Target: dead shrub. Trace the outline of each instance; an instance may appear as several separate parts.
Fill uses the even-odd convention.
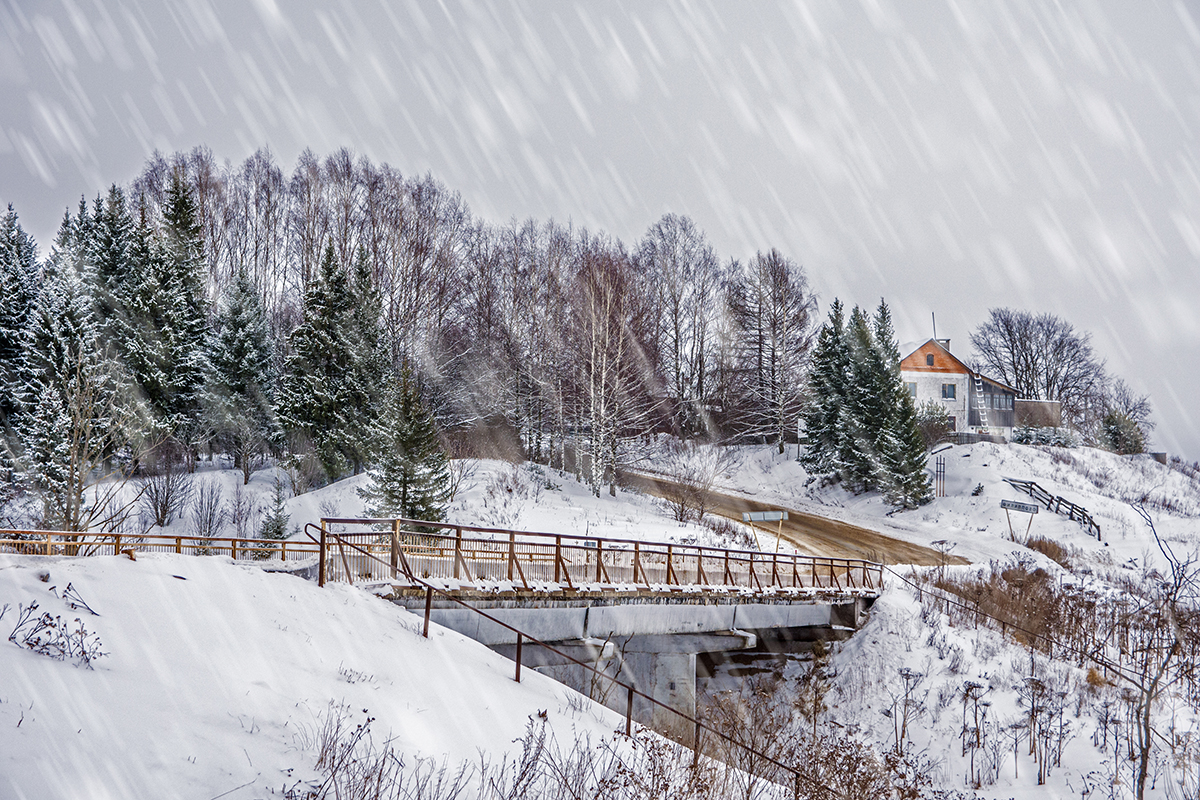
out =
[[[1071,559],[1067,549],[1054,540],[1039,536],[1035,536],[1028,539],[1024,546],[1041,553],[1067,569],[1071,569]]]

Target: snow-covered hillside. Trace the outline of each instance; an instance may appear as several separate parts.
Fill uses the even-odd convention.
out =
[[[89,668],[49,658],[0,639],[0,798],[261,798],[314,776],[323,726],[341,712],[352,728],[370,714],[376,743],[388,739],[401,756],[479,762],[481,756],[497,761],[511,752],[530,718],[544,711],[559,741],[573,741],[576,730],[598,742],[623,724],[619,716],[584,701],[565,687],[529,670],[519,684],[513,681],[512,663],[457,634],[435,627],[428,640],[420,637],[420,619],[379,598],[349,586],[318,587],[312,582],[215,557],[144,555],[134,562],[123,557],[57,558],[0,555],[0,627],[6,637],[30,604],[98,637],[104,654]],[[98,616],[61,599],[69,586]]]
[[[255,797],[313,778],[322,727],[337,717],[352,726],[372,716],[376,739],[390,738],[399,753],[452,764],[511,756],[529,718],[544,710],[560,743],[579,733],[602,742],[622,721],[538,674],[514,684],[511,663],[455,634],[438,629],[428,642],[417,635],[418,619],[360,589],[334,585],[323,590],[296,577],[222,559],[145,554],[137,559],[0,556],[0,632],[7,635],[30,602],[97,635],[104,653],[91,670],[0,643],[0,797],[210,796]],[[948,616],[920,605],[909,588],[893,577],[860,633],[833,648],[826,726],[859,737],[882,752],[895,747],[903,674],[914,681],[908,752],[924,760],[940,787],[998,798],[1129,796],[1129,763],[1113,757],[1123,685],[1089,679],[1087,668],[1047,658],[994,631],[955,624]],[[743,448],[729,461],[717,485],[770,502],[826,515],[926,545],[943,539],[978,565],[949,568],[950,576],[980,575],[990,560],[1045,569],[1057,585],[1075,582],[1091,591],[1106,591],[1113,575],[1143,576],[1146,564],[1160,564],[1149,529],[1127,503],[1143,500],[1162,536],[1183,554],[1200,544],[1200,496],[1194,476],[1144,458],[1124,458],[1103,452],[979,444],[945,450],[947,496],[915,511],[892,514],[876,495],[855,496],[810,479],[793,458],[765,448]],[[458,523],[645,539],[694,539],[712,535],[707,527],[676,522],[662,502],[628,490],[596,497],[569,475],[534,465],[476,461],[448,515]],[[1090,538],[1078,524],[1042,509],[1031,531],[1067,547],[1076,574],[1011,540],[1000,499],[1029,500],[1003,481],[1004,477],[1029,479],[1089,509],[1104,529],[1103,542]],[[1040,786],[1032,757],[1003,736],[1018,736],[1031,675],[1063,695],[1062,757]],[[359,476],[286,500],[292,528],[323,517],[363,514]],[[1194,709],[1168,696],[1158,710],[1166,730],[1193,749],[1200,736]],[[281,471],[261,470],[246,490],[254,505],[265,510]],[[964,720],[983,707],[988,718],[987,745],[964,748]],[[232,471],[207,469],[194,480],[220,482],[228,501],[240,479]],[[1155,797],[1179,776],[1158,761]],[[100,615],[94,616],[62,599],[67,586]],[[191,524],[186,508],[168,529],[186,535]],[[1012,515],[1019,539],[1028,517]],[[785,675],[802,673],[805,663],[794,660]]]
[[[855,497],[837,486],[819,486],[795,460],[794,446],[781,456],[768,447],[747,450],[738,466],[722,480],[723,487],[763,500],[860,525],[892,536],[926,545],[941,540],[954,544],[953,553],[975,562],[1004,557],[1020,548],[1011,541],[1008,518],[1000,505],[1001,499],[1035,502],[1002,479],[1033,480],[1050,492],[1086,508],[1102,527],[1101,542],[1088,535],[1078,523],[1042,509],[1033,521],[1030,534],[1048,537],[1108,564],[1144,559],[1154,547],[1152,534],[1129,503],[1143,502],[1154,517],[1159,534],[1189,550],[1200,545],[1200,479],[1157,462],[1147,456],[1122,456],[1092,448],[1068,449],[982,443],[951,447],[939,453],[946,462],[945,496],[917,510],[894,513],[875,492]],[[1012,528],[1022,539],[1030,517],[1013,511]]]

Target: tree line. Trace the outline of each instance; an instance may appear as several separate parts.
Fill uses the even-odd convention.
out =
[[[527,456],[575,471],[597,492],[613,484],[630,442],[652,434],[781,443],[793,435],[816,302],[801,266],[772,249],[744,261],[721,259],[689,218],[667,214],[633,245],[555,221],[493,225],[473,217],[460,197],[430,177],[407,177],[342,150],[323,160],[305,152],[288,178],[265,150],[235,168],[203,150],[152,158],[128,189],[116,187],[66,213],[47,257],[42,260],[11,207],[0,225],[0,372],[8,496],[31,490],[43,499],[42,523],[71,530],[115,523],[89,489],[106,485],[105,477],[193,467],[204,454],[225,453],[248,475],[267,456],[283,457],[313,485],[335,480],[384,461],[376,445],[394,433],[379,428],[397,407],[428,413],[445,445],[462,432],[507,433]],[[403,383],[419,406],[393,395]]]
[[[916,452],[905,398],[896,393],[899,354],[886,305],[871,320],[856,308],[846,322],[837,302],[808,369],[817,334],[816,301],[803,267],[772,248],[745,259],[721,259],[692,219],[667,213],[632,244],[554,220],[493,224],[473,216],[460,196],[429,176],[407,176],[342,149],[322,160],[306,150],[289,175],[263,150],[235,166],[201,149],[151,158],[134,181],[68,210],[44,260],[11,207],[0,221],[0,396],[5,502],[32,493],[42,500],[41,523],[70,530],[117,524],[103,495],[109,476],[152,475],[176,468],[193,469],[200,457],[220,452],[248,477],[268,456],[282,460],[310,487],[392,462],[379,447],[430,450],[415,438],[437,436],[440,449],[499,439],[529,458],[575,472],[596,493],[614,491],[618,473],[637,443],[663,433],[687,440],[769,442],[783,451],[803,414],[809,470],[835,472],[855,491],[880,489],[901,506],[921,501],[922,455]],[[1062,400],[1068,420],[1093,419],[1098,386],[1107,387],[1103,405],[1148,426],[1149,403],[1105,377],[1084,335],[1072,361],[1048,343],[1040,352],[1043,364],[1081,363],[1092,378],[1024,371],[1011,346],[1046,340],[1000,323],[1028,314],[1000,309],[972,336],[981,363],[1028,396]],[[407,481],[439,474],[444,465],[403,460]]]

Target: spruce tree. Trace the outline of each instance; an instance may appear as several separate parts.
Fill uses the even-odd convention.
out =
[[[116,337],[119,325],[118,317],[125,315],[124,300],[126,285],[131,278],[130,271],[131,262],[130,253],[133,244],[134,226],[123,191],[114,184],[103,201],[97,196],[93,209],[93,233],[88,244],[88,255],[93,267],[95,278],[95,291],[100,321]]]
[[[83,206],[77,218],[67,216],[45,267],[42,286],[25,331],[22,364],[22,410],[16,424],[23,448],[22,462],[28,484],[43,498],[43,524],[54,529],[78,531],[115,524],[121,513],[115,483],[105,491],[87,492],[120,468],[120,457],[130,457],[130,444],[137,445],[136,409],[122,396],[119,365],[108,356],[94,300],[94,279],[87,253],[92,229]]]
[[[811,398],[805,417],[805,451],[801,458],[810,472],[835,471],[852,493],[880,490],[888,502],[900,507],[914,507],[930,500],[929,479],[925,472],[925,448],[917,424],[915,408],[900,376],[899,353],[888,307],[882,300],[873,318],[856,306],[843,328],[841,303],[835,301],[828,321],[822,329],[814,355],[810,380]]]
[[[351,467],[358,447],[359,422],[352,419],[355,407],[353,387],[356,357],[352,317],[353,299],[345,271],[337,262],[332,245],[328,245],[322,260],[319,276],[309,284],[304,301],[304,320],[289,337],[289,352],[278,410],[280,419],[291,440],[290,445],[295,454],[311,448],[329,481],[337,480]]]
[[[202,405],[208,367],[207,360],[207,303],[204,285],[203,244],[195,200],[182,172],[177,170],[173,174],[164,209],[160,254],[150,262],[158,271],[157,279],[159,295],[148,311],[161,316],[162,355],[165,359],[162,372],[162,390],[157,409],[164,433],[174,438],[189,457],[189,467],[193,468],[200,445],[206,437]]]
[[[350,281],[351,305],[350,318],[351,350],[352,358],[346,386],[345,411],[344,415],[347,425],[342,446],[354,474],[358,474],[373,458],[372,431],[378,417],[388,367],[382,327],[382,300],[375,286],[365,248],[360,248],[357,253]]]
[[[212,422],[218,444],[233,455],[235,466],[242,470],[244,484],[248,484],[255,460],[278,443],[280,437],[273,407],[274,370],[266,314],[254,284],[244,270],[239,270],[234,281],[227,286],[221,301],[209,357],[212,369],[210,401]]]
[[[397,517],[433,521],[442,521],[450,497],[448,460],[442,447],[431,415],[420,399],[412,376],[406,369],[387,396],[376,434],[379,445],[378,461],[369,472],[369,483],[358,493],[368,504],[368,513],[377,517]]]
[[[0,433],[8,428],[19,409],[23,333],[37,298],[39,278],[35,241],[21,228],[14,208],[9,204],[7,212],[0,220]]]
[[[280,541],[288,538],[288,528],[290,517],[286,510],[287,493],[283,482],[278,476],[274,481],[274,485],[270,510],[265,517],[259,530],[259,538],[268,541]]]
[[[851,492],[859,493],[877,488],[882,465],[878,446],[881,430],[887,426],[887,397],[880,397],[881,386],[880,359],[871,323],[866,314],[857,305],[851,313],[846,336],[848,375],[846,398],[841,417],[841,434],[835,467]]]
[[[827,321],[819,333],[811,362],[809,377],[809,398],[803,414],[804,436],[800,459],[806,470],[813,474],[833,471],[840,444],[840,411],[846,400],[848,362],[845,341],[844,311],[840,300],[835,300],[831,307]]]

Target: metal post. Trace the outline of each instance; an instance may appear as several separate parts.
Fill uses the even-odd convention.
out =
[[[632,714],[634,698],[634,689],[631,684],[628,689],[627,702],[626,725],[625,735],[628,737],[631,736],[631,730]]]
[[[324,519],[321,520],[321,530],[319,556],[319,567],[318,586],[324,587],[326,576],[326,524]]]
[[[423,630],[422,636],[428,639],[429,626],[433,593],[433,589],[431,587],[426,589]]]
[[[392,580],[397,580],[398,572],[399,534],[400,522],[394,519],[390,539],[390,567]]]
[[[453,577],[458,580],[460,576],[460,563],[462,560],[462,528],[456,525],[455,530],[455,551],[453,569]]]
[[[521,680],[522,654],[523,644],[523,638],[522,634],[518,632],[516,646],[516,658],[515,681],[519,683]]]

